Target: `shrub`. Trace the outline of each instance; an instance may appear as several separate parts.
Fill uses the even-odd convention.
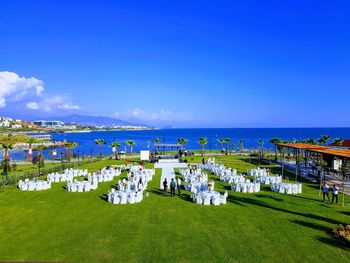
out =
[[[346,225],[345,227],[342,225],[336,226],[338,227],[333,228],[332,232],[335,236],[336,237],[350,243],[350,225]]]

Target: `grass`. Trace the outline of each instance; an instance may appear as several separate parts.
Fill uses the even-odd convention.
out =
[[[264,187],[261,192],[254,194],[246,194],[229,191],[228,204],[215,207],[198,205],[191,202],[190,193],[183,190],[180,197],[164,197],[158,189],[162,170],[156,169],[156,174],[149,184],[149,196],[140,203],[132,205],[113,205],[106,202],[106,193],[125,173],[111,182],[101,183],[97,190],[85,193],[71,193],[64,190],[64,183],[55,183],[51,190],[34,192],[22,192],[13,186],[0,189],[0,261],[113,262],[247,262],[331,262],[335,258],[340,262],[350,262],[349,246],[331,237],[328,232],[332,226],[342,223],[349,223],[350,208],[321,203],[318,194],[318,184],[303,182],[303,194],[290,196],[271,192],[268,187]],[[243,172],[256,166],[243,157],[222,156],[220,161]],[[121,163],[121,161],[101,161],[83,166],[91,171],[108,165]],[[219,181],[217,177],[210,175],[215,181],[215,190],[222,192],[229,189],[229,185]],[[198,157],[194,157],[193,163],[202,159]],[[347,196],[346,204],[350,201]]]

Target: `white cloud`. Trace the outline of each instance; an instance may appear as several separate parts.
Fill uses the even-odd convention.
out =
[[[40,101],[36,102],[37,108],[35,109],[40,109],[46,112],[50,112],[56,109],[65,110],[78,110],[83,109],[78,105],[76,105],[72,103],[68,97],[59,95],[55,95],[53,96],[49,96],[43,97]],[[28,106],[27,104],[27,108],[29,108]]]
[[[57,109],[58,107],[58,109],[69,110],[78,110],[83,109],[78,105],[74,105],[70,103],[66,103],[62,105],[58,105]]]
[[[39,108],[38,104],[35,102],[30,102],[28,103],[27,103],[26,107],[28,108],[26,109],[36,110],[40,109]]]
[[[44,90],[44,82],[34,77],[27,78],[21,77],[17,74],[13,72],[6,71],[2,71],[0,74],[0,107],[3,108],[5,107],[9,98],[19,101],[23,99],[31,90],[34,90],[37,96],[41,96]]]
[[[191,116],[189,113],[185,112],[176,112],[168,110],[162,109],[155,111],[146,111],[138,108],[134,108],[134,109],[123,112],[116,112],[113,116],[117,118],[130,119],[136,118],[142,121],[146,121],[155,123],[158,122],[164,123],[168,122],[169,123],[181,121],[189,121],[191,120]]]

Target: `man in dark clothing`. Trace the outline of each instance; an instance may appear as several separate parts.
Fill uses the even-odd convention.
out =
[[[163,188],[164,194],[166,197],[167,193],[167,189],[168,185],[166,177],[165,180],[163,182]]]
[[[175,191],[176,183],[173,177],[171,180],[170,187],[171,197],[174,196],[175,198]]]

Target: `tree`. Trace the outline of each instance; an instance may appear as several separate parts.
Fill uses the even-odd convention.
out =
[[[281,139],[276,137],[272,138],[268,141],[273,144],[274,144],[275,148],[275,159],[277,162],[278,156],[278,144],[281,143]]]
[[[322,137],[325,145],[329,144],[328,143],[328,140],[332,137],[329,135],[323,135]]]
[[[338,146],[342,146],[344,142],[344,139],[339,138],[335,138],[333,141],[333,145],[334,144]]]
[[[242,154],[244,147],[244,140],[241,139],[238,144],[239,145],[239,149],[241,155]]]
[[[75,142],[70,142],[64,141],[64,146],[66,149],[66,158],[69,163],[71,160],[72,152],[71,154],[71,149],[75,148],[79,145]]]
[[[121,145],[121,143],[119,142],[112,142],[110,147],[115,148],[115,159],[118,160],[119,158],[119,153],[118,155],[119,149],[119,148]]]
[[[224,143],[226,144],[225,151],[225,155],[228,155],[228,148],[231,141],[231,138],[224,138]]]
[[[40,174],[40,169],[45,166],[44,161],[44,157],[42,152],[45,147],[43,146],[45,145],[40,145],[42,144],[38,145],[38,176],[40,176],[41,172]]]
[[[4,150],[3,156],[4,158],[4,169],[3,171],[6,177],[7,180],[8,178],[8,173],[10,169],[10,163],[9,150],[13,149],[13,145],[10,143],[2,143],[1,146]]]
[[[182,150],[183,150],[183,146],[188,143],[188,140],[184,138],[179,138],[177,139],[178,143],[179,145],[180,143],[181,149]]]
[[[340,168],[340,171],[343,178],[342,187],[342,206],[346,205],[345,204],[344,202],[345,186],[345,182],[349,172],[350,167],[349,166],[349,162],[348,164],[347,160],[343,159],[342,162],[342,164]]]
[[[158,145],[156,144],[160,143],[160,139],[159,138],[155,138],[152,140],[155,146],[156,152],[157,154],[158,152]]]
[[[306,138],[306,143],[313,145],[317,144],[316,143],[315,139],[311,138],[307,139]]]
[[[96,138],[95,143],[99,145],[100,153],[100,160],[102,160],[102,148],[105,143],[106,145],[106,142],[102,139],[97,139]]]
[[[224,145],[226,141],[225,138],[221,138],[217,140],[221,145],[221,151],[225,150],[224,149]]]
[[[295,182],[297,182],[298,171],[300,171],[300,165],[304,160],[304,158],[300,155],[298,154],[295,159],[296,161],[296,167],[295,178]]]
[[[320,183],[319,196],[321,193],[322,182],[324,181],[324,171],[327,166],[327,162],[321,157],[319,161],[318,160],[317,164],[321,169],[321,178],[319,178],[320,182]]]
[[[265,155],[264,154],[263,145],[264,145],[264,141],[261,139],[258,140],[260,150],[259,151],[261,152],[261,156]]]
[[[132,156],[132,150],[134,145],[136,144],[134,140],[126,140],[125,142],[130,148],[130,156]]]
[[[27,143],[29,144],[28,155],[28,161],[32,161],[32,153],[33,149],[32,148],[33,143],[36,143],[37,141],[38,140],[32,137],[30,137],[29,139],[28,137]]]
[[[201,137],[200,136],[198,144],[199,143],[202,147],[202,151],[201,155],[204,156],[205,145],[209,142],[208,141],[206,137]]]

